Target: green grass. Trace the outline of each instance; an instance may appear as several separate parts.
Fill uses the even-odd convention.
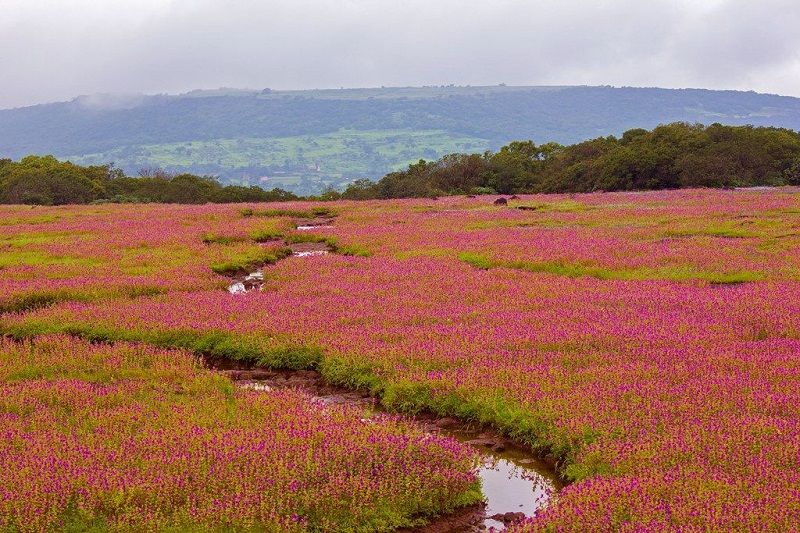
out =
[[[248,240],[248,238],[244,236],[234,235],[219,235],[212,233],[205,233],[202,238],[202,242],[206,244],[220,244],[225,245],[234,243],[239,242],[244,242]]]
[[[246,235],[242,234],[222,235],[214,233],[205,233],[202,238],[202,242],[206,244],[216,244],[227,245],[251,241],[261,243],[277,240],[283,238],[285,231],[291,227],[289,223],[283,223],[277,219],[267,219],[257,227],[249,231]],[[249,209],[241,211],[248,217],[257,216],[253,210]],[[274,215],[277,217],[281,217],[285,215]]]
[[[519,203],[512,201],[511,206],[515,208],[521,208],[536,212],[561,213],[567,213],[582,212],[596,209],[596,207],[572,200],[561,200],[561,201],[530,203]]]
[[[63,243],[78,240],[85,233],[65,232],[42,232],[40,233],[18,233],[11,235],[4,235],[0,236],[0,250],[4,247],[23,247],[31,245],[51,244],[56,242]]]
[[[25,232],[0,236],[0,268],[25,265],[32,266],[79,266],[92,267],[101,264],[102,260],[90,257],[58,254],[53,254],[45,250],[35,248],[39,246],[57,243],[62,244],[70,244],[85,237],[83,233],[63,232],[48,232],[34,233]]]
[[[253,217],[275,218],[279,217],[302,218],[331,217],[336,215],[334,211],[327,207],[316,207],[309,209],[287,209],[283,208],[257,209],[247,208],[240,210],[240,215],[246,218]]]
[[[709,224],[709,225],[693,228],[689,228],[664,231],[664,237],[674,237],[678,238],[685,237],[705,237],[728,238],[751,238],[760,236],[756,233],[730,224]]]
[[[60,333],[78,336],[92,342],[113,342],[118,341],[141,342],[164,348],[179,348],[188,350],[200,355],[217,358],[251,362],[268,368],[282,368],[295,370],[316,368],[321,358],[321,350],[313,346],[299,344],[288,339],[279,339],[272,336],[266,344],[259,336],[249,337],[223,331],[169,330],[165,331],[126,329],[119,329],[98,324],[70,323],[66,322],[52,323],[45,321],[29,320],[23,323],[10,326],[0,321],[0,333],[17,339],[30,338],[43,334]]]
[[[94,164],[114,161],[121,167],[161,166],[166,167],[190,167],[194,165],[218,165],[224,168],[233,169],[251,166],[287,166],[307,169],[302,174],[319,173],[332,176],[367,175],[378,169],[385,171],[399,169],[421,158],[433,160],[447,153],[460,152],[470,153],[483,151],[489,148],[489,141],[476,137],[455,135],[442,130],[342,130],[322,134],[269,138],[217,139],[158,144],[139,145],[90,154],[68,156],[69,160],[79,164]],[[275,175],[275,182],[281,181],[286,176]]]
[[[212,264],[211,268],[215,273],[223,275],[232,275],[249,272],[261,265],[273,264],[281,259],[291,255],[291,249],[284,247],[280,248],[272,249],[255,248],[236,253],[224,260]]]
[[[13,216],[1,219],[0,221],[0,226],[6,226],[27,224],[28,225],[38,225],[51,224],[57,222],[63,218],[59,215],[53,214],[45,214],[47,215],[29,216]]]
[[[724,272],[700,271],[688,265],[665,266],[656,268],[641,267],[626,269],[615,269],[593,264],[564,261],[496,261],[485,255],[473,252],[463,252],[458,255],[459,260],[483,270],[501,267],[536,273],[544,273],[568,277],[581,277],[585,276],[605,280],[646,280],[659,279],[677,281],[701,280],[713,284],[736,284],[764,280],[765,276],[761,272],[746,271]]]
[[[284,234],[280,231],[274,228],[261,228],[251,231],[248,236],[254,241],[262,243],[277,240],[283,238]]]
[[[0,268],[12,266],[28,265],[33,266],[52,266],[56,265],[75,266],[93,267],[103,263],[101,260],[89,257],[83,257],[63,255],[54,255],[43,251],[33,250],[5,249],[0,254]]]
[[[28,311],[48,306],[65,301],[82,301],[86,302],[109,298],[132,298],[142,296],[152,296],[166,292],[166,288],[142,285],[137,286],[109,289],[102,288],[45,290],[31,293],[15,295],[0,301],[0,314],[7,313]]]
[[[737,284],[764,280],[764,275],[758,272],[746,271],[739,271],[741,272],[725,273],[707,273],[701,278],[712,284]]]
[[[337,254],[348,256],[366,257],[370,257],[373,255],[372,251],[362,245],[351,243],[353,244],[341,245],[337,245],[335,250]]]
[[[485,256],[477,253],[469,252],[463,252],[458,255],[459,260],[467,263],[476,268],[487,270],[497,265],[492,260]]]
[[[136,276],[153,275],[163,271],[167,268],[179,268],[194,261],[203,261],[204,257],[190,247],[176,243],[169,245],[154,247],[143,245],[139,245],[123,248],[121,256],[117,261],[117,265],[122,273]],[[213,238],[210,234],[205,236],[210,244]]]

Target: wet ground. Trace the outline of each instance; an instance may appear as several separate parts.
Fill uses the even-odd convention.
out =
[[[430,533],[501,530],[508,524],[534,514],[536,510],[544,506],[563,485],[550,465],[539,459],[528,450],[492,431],[468,425],[458,420],[424,414],[411,418],[427,432],[447,435],[475,448],[482,458],[478,472],[486,500],[484,505],[472,506],[436,520],[428,526],[407,531]],[[227,361],[209,361],[210,366],[226,374],[238,386],[268,393],[272,390],[282,388],[298,388],[325,404],[344,404],[362,407],[366,418],[382,410],[376,399],[365,393],[354,392],[324,384],[319,374],[313,371],[275,371],[253,368]]]
[[[439,518],[427,526],[405,531],[419,533],[450,533],[470,531],[503,530],[509,524],[534,514],[536,510],[544,506],[563,485],[553,467],[535,456],[523,447],[486,428],[478,428],[455,419],[423,414],[412,419],[426,431],[447,435],[475,448],[482,459],[478,471],[485,499],[485,504],[468,507],[450,515]],[[255,368],[230,361],[206,361],[212,367],[226,374],[237,386],[267,393],[278,388],[298,388],[325,404],[346,404],[361,407],[366,418],[382,410],[377,400],[368,394],[355,392],[325,384],[318,373],[311,371],[274,371]],[[262,270],[258,270],[235,279],[228,289],[231,294],[242,294],[262,288],[264,278]],[[331,251],[326,243],[305,242],[290,245],[294,257],[305,257],[323,255]],[[333,220],[328,218],[295,220],[297,230],[310,230],[331,227]]]
[[[232,294],[243,294],[255,290],[260,290],[263,285],[264,279],[262,267],[250,273],[244,275],[233,277],[233,281],[228,287],[228,292]],[[325,255],[331,252],[330,246],[324,242],[306,242],[304,243],[297,243],[289,245],[292,251],[292,256],[299,257],[303,257]]]
[[[315,217],[317,218],[299,219],[295,219],[294,222],[297,230],[304,231],[317,229],[332,228],[334,220],[332,217]]]
[[[292,251],[292,255],[298,257],[321,255],[329,254],[331,250],[329,245],[324,242],[306,242],[304,243],[298,243],[289,245]]]

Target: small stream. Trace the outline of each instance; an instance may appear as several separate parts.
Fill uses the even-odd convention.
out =
[[[481,480],[486,505],[467,508],[438,520],[427,526],[412,531],[420,533],[436,533],[491,530],[502,531],[510,523],[532,515],[547,503],[563,485],[551,466],[540,460],[529,451],[494,432],[470,426],[452,418],[435,417],[429,413],[411,418],[426,431],[449,436],[476,449],[481,457],[481,463],[477,473]],[[304,391],[323,404],[345,404],[361,408],[365,418],[384,411],[376,399],[368,395],[327,385],[316,371],[275,371],[256,369],[227,362],[209,361],[210,365],[225,373],[237,386],[266,393],[279,388],[296,388]]]
[[[295,229],[302,231],[306,231],[320,229],[330,229],[334,227],[331,225],[298,225]]]
[[[242,276],[233,277],[233,283],[230,284],[227,289],[229,293],[236,295],[244,294],[256,290],[260,290],[264,282],[263,268]],[[324,243],[300,243],[291,245],[292,257],[306,257],[326,255],[330,253],[328,245]]]
[[[334,217],[328,216],[320,216],[313,218],[295,219],[294,223],[297,230],[306,231],[320,229],[330,229],[334,227]]]
[[[494,432],[472,426],[451,418],[441,418],[429,414],[412,417],[425,431],[449,436],[476,449],[480,456],[481,462],[477,473],[481,481],[485,504],[467,508],[436,520],[428,526],[407,531],[417,533],[452,533],[470,531],[503,530],[508,524],[531,516],[550,501],[563,485],[552,466],[533,455],[530,451]],[[228,361],[208,360],[209,366],[226,374],[237,386],[267,393],[277,388],[299,388],[324,404],[346,404],[362,408],[365,418],[383,411],[377,399],[368,395],[326,385],[316,371],[270,371]],[[260,270],[235,278],[227,291],[235,295],[261,290],[264,282],[264,271]],[[325,243],[301,243],[291,245],[293,257],[310,257],[328,254],[330,250]],[[296,225],[297,230],[312,230],[332,227],[332,220],[310,219]]]
[[[263,284],[264,277],[263,275],[263,271],[260,270],[249,274],[228,286],[228,292],[232,294],[243,294],[252,290],[260,288]]]

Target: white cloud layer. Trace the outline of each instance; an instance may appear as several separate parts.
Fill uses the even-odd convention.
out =
[[[730,88],[800,96],[800,2],[794,0],[375,0],[0,0],[0,109],[100,92],[156,93],[225,86],[278,89],[443,84],[571,84]]]

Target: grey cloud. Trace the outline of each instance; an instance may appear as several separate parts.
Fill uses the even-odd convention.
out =
[[[800,32],[794,31],[800,21],[800,7],[795,0],[703,0],[529,0],[278,0],[0,0],[3,17],[0,21],[0,108],[68,98],[79,94],[181,92],[195,88],[224,86],[290,88],[441,84],[599,84],[750,89],[800,96]]]

